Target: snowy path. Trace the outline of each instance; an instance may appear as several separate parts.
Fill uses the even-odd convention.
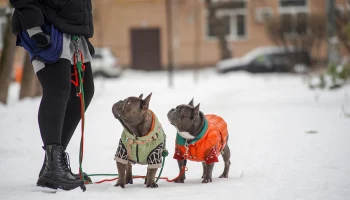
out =
[[[17,102],[18,85],[12,85],[9,107],[0,105],[0,170],[1,174],[0,187],[0,200],[24,199],[28,200],[49,199],[132,199],[143,198],[143,200],[168,199],[238,199],[277,200],[284,199],[323,200],[350,199],[350,119],[343,116],[342,105],[350,113],[350,87],[331,92],[310,91],[300,76],[282,75],[252,75],[241,73],[218,76],[210,70],[201,71],[199,83],[193,85],[191,72],[178,72],[175,78],[175,89],[167,89],[167,74],[162,72],[144,73],[128,71],[119,79],[113,80],[96,79],[96,96],[87,112],[85,151],[83,169],[89,173],[117,173],[113,158],[122,128],[111,113],[111,107],[114,102],[132,95],[147,94],[153,92],[150,108],[156,113],[168,137],[167,146],[170,154],[167,158],[163,175],[173,179],[178,173],[176,161],[172,157],[174,147],[175,129],[167,122],[166,115],[169,109],[181,103],[187,103],[195,96],[195,103],[201,103],[201,110],[205,113],[214,113],[221,116],[227,121],[230,133],[231,165],[230,177],[226,179],[217,178],[223,170],[223,162],[217,163],[213,173],[214,179],[212,184],[201,184],[201,164],[189,162],[186,184],[168,183],[160,179],[158,189],[145,188],[141,179],[135,180],[133,185],[129,185],[124,189],[113,187],[115,182],[87,186],[87,190],[84,194],[79,189],[69,192],[59,192],[54,195],[41,192],[35,185],[43,157],[42,145],[37,124],[37,109],[41,99],[27,99],[21,102]],[[80,136],[80,126],[74,136],[68,149],[71,159],[71,164],[74,171],[78,170],[78,152]],[[134,174],[144,175],[147,167],[138,165],[134,169]],[[95,182],[104,177],[94,177]]]

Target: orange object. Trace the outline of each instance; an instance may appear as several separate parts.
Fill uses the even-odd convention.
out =
[[[177,135],[174,159],[180,160],[187,159],[193,161],[201,162],[205,162],[208,164],[215,162],[218,162],[218,157],[225,146],[227,142],[228,131],[226,122],[220,117],[215,115],[210,114],[205,116],[206,120],[203,128],[200,134],[193,140],[188,143],[188,151],[186,148],[186,144],[187,144],[186,140],[179,135]]]
[[[23,67],[21,66],[15,66],[14,69],[14,79],[16,83],[21,83],[23,75]]]

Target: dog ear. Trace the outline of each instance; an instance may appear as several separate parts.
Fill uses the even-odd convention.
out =
[[[150,101],[152,94],[151,92],[143,101],[142,99],[142,108],[144,109],[148,109]]]
[[[192,118],[198,115],[199,115],[200,110],[199,112],[200,103],[195,107],[193,109],[191,117],[192,117]]]
[[[138,98],[142,99],[143,98],[143,94],[140,94]]]
[[[194,107],[194,99],[193,97],[191,101],[190,101],[188,105],[192,107]]]

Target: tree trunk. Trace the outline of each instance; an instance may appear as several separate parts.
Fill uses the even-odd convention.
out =
[[[95,26],[96,26],[95,31],[95,36],[97,44],[97,46],[101,47],[102,46],[104,45],[104,27],[102,26],[103,22],[103,20],[102,18],[105,13],[103,13],[101,12],[103,5],[103,3],[101,3],[101,0],[97,1],[92,1],[93,5],[93,18]]]
[[[216,4],[211,1],[213,0],[205,0],[206,5],[208,10],[209,23],[213,26],[214,30],[214,32],[219,41],[219,47],[220,51],[221,59],[227,59],[232,57],[232,53],[230,49],[228,47],[228,43],[226,38],[225,25],[223,17],[218,18],[216,14],[217,10],[217,6],[214,5]]]
[[[7,15],[7,23],[5,32],[4,37],[4,46],[0,62],[0,102],[4,103],[5,105],[7,102],[8,92],[11,81],[12,75],[11,77],[13,66],[16,46],[15,45],[16,41],[16,37],[12,34],[12,30],[11,26],[12,22],[12,14],[10,13],[8,14]]]
[[[35,76],[34,81],[34,88],[35,88],[33,96],[34,97],[42,96],[43,93],[41,84],[40,83],[37,77],[38,76]]]
[[[221,57],[222,60],[231,58],[232,57],[232,53],[228,46],[228,42],[227,41],[225,32],[222,31],[221,30],[217,36],[219,40],[219,45],[220,49]]]
[[[19,98],[22,99],[28,97],[34,97],[34,96],[36,89],[36,81],[35,83],[36,76],[33,69],[32,65],[30,61],[30,57],[28,53],[26,53],[25,59],[24,61],[22,78],[21,83]]]

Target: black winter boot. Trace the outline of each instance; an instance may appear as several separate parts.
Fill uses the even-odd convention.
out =
[[[65,160],[67,166],[70,171],[71,175],[77,179],[80,179],[80,175],[79,174],[75,174],[71,171],[69,155],[68,153],[64,152]],[[42,175],[46,168],[46,162],[47,160],[45,155],[44,160],[44,161],[41,169],[39,173],[39,179],[41,175]],[[90,183],[92,183],[92,181],[90,177],[84,172],[83,173],[84,180]]]
[[[46,163],[45,167],[42,172],[42,174],[37,181],[37,185],[40,186],[55,189],[71,190],[80,187],[85,192],[86,188],[83,181],[79,180],[72,176],[71,172],[67,165],[65,157],[66,157],[62,147],[58,145],[48,145],[45,147],[46,157]]]

